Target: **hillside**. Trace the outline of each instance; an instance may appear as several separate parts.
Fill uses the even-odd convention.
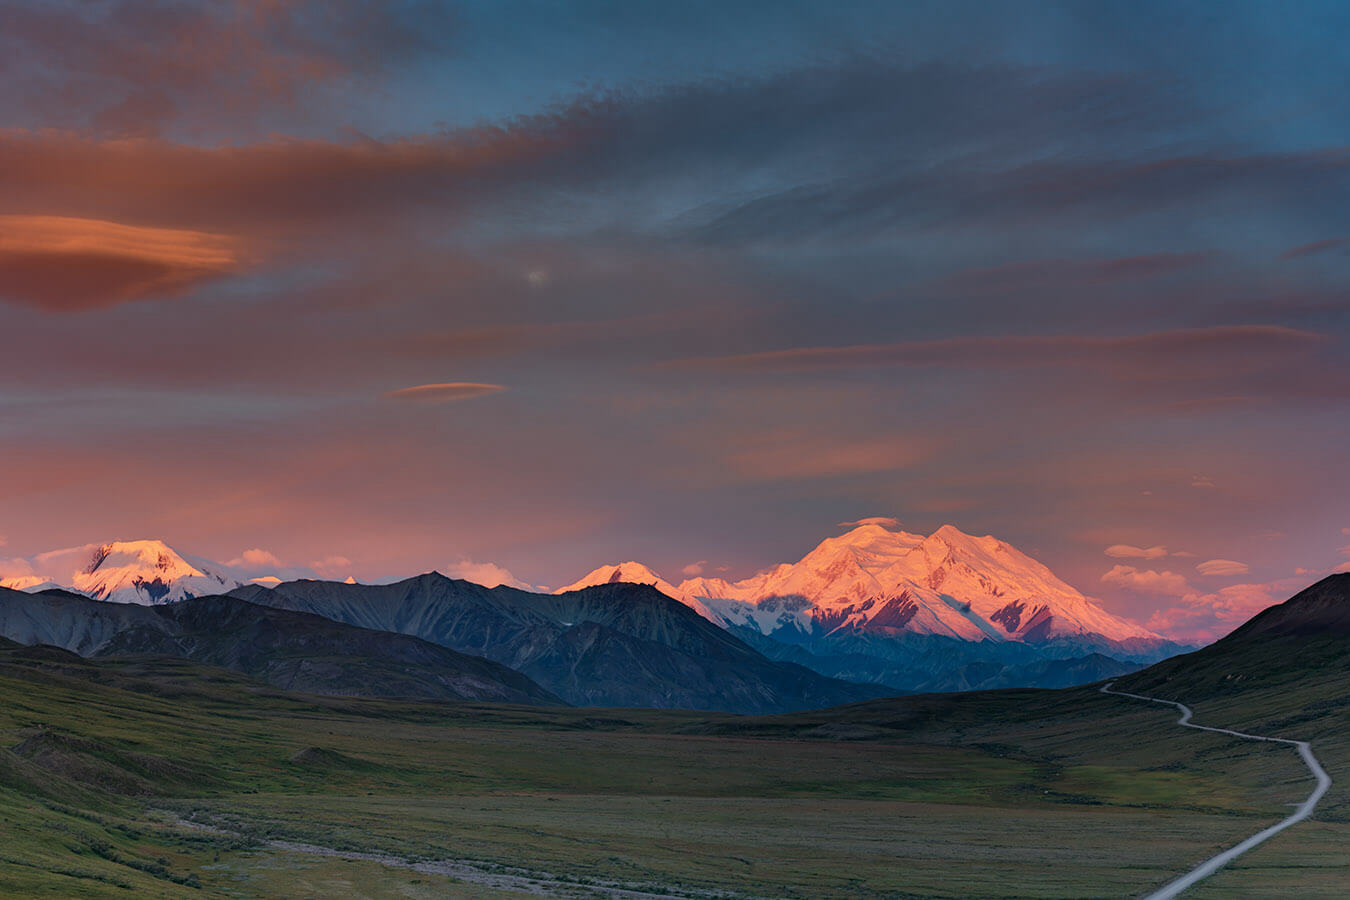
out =
[[[1317,682],[1327,684],[1344,682],[1350,689],[1350,573],[1330,575],[1282,603],[1266,609],[1222,639],[1200,650],[1164,661],[1119,681],[1122,688],[1141,693],[1157,692],[1158,696],[1184,696],[1194,700],[1231,700],[1249,694]],[[1319,708],[1326,709],[1333,696],[1326,696]]]
[[[630,896],[838,898],[1129,898],[1276,815],[1301,776],[1282,758],[1178,730],[1166,713],[1147,704],[1118,704],[1089,689],[927,695],[765,718],[682,712],[446,704],[289,694],[226,670],[159,657],[84,659],[54,648],[0,648],[0,808],[7,840],[0,858],[0,896],[207,898],[336,896],[426,900],[449,896],[517,896],[472,881],[524,869],[535,882],[559,878],[611,899],[605,881],[631,886]],[[1304,849],[1325,868],[1325,892],[1305,878],[1301,897],[1338,897],[1344,844]],[[433,861],[416,871],[348,853]],[[268,842],[280,840],[333,848],[325,857]],[[222,831],[176,825],[181,818]]]
[[[30,594],[0,588],[0,634],[20,643],[56,646],[84,656],[109,657],[153,656],[177,658],[221,666],[290,690],[320,694],[557,704],[558,698],[519,673],[496,663],[403,635],[358,628],[306,614],[270,608],[227,597],[206,597],[152,606],[100,602],[59,590]]]

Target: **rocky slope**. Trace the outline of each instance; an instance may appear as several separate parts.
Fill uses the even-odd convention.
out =
[[[506,587],[489,588],[431,573],[388,585],[354,585],[316,581],[287,582],[272,589],[255,586],[238,589],[233,594],[259,603],[312,613],[363,627],[415,635],[431,642],[492,659],[523,672],[569,702],[588,705],[643,706],[753,712],[789,711],[848,702],[894,693],[888,688],[831,679],[796,664],[768,659],[725,630],[652,587],[622,582],[606,583],[557,595],[537,594]]]
[[[0,588],[0,635],[23,644],[52,645],[89,657],[163,656],[191,660],[235,670],[288,690],[331,695],[417,698],[542,704],[559,703],[558,698],[518,672],[483,658],[467,655],[406,635],[367,630],[306,614],[256,605],[234,597],[212,596],[152,606],[107,603],[59,590],[31,594]]]

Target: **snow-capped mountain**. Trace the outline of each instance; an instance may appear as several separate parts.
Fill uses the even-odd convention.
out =
[[[65,566],[64,570],[0,580],[0,587],[36,592],[58,586],[99,600],[147,605],[161,604],[196,597],[220,594],[249,583],[249,579],[225,566],[201,558],[184,555],[158,540],[112,542],[83,549],[83,560],[74,551],[43,555],[52,567]]]
[[[603,567],[580,581],[578,586],[634,576],[688,605],[715,623],[740,627],[781,640],[837,634],[864,633],[890,636],[903,633],[938,635],[970,641],[1016,641],[1038,643],[1061,637],[1094,637],[1113,642],[1159,639],[1156,633],[1105,611],[1034,559],[993,536],[975,537],[947,524],[927,537],[868,523],[821,543],[796,564],[783,564],[740,582],[694,577],[674,587],[639,563]]]
[[[562,594],[602,584],[623,583],[645,584],[653,586],[662,593],[679,601],[721,627],[727,627],[730,623],[694,595],[684,592],[659,576],[642,564],[630,561],[621,564],[601,566],[577,582],[555,590],[553,594]]]

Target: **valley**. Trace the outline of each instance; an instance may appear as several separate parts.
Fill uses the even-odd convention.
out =
[[[54,651],[12,646],[0,653],[0,718],[6,770],[0,802],[10,839],[0,871],[0,891],[26,896],[119,897],[130,887],[148,897],[343,896],[384,897],[519,896],[442,874],[381,864],[368,855],[526,869],[565,882],[603,881],[693,897],[719,891],[746,897],[1133,897],[1283,817],[1307,793],[1307,772],[1288,749],[1178,728],[1168,708],[1103,696],[1095,687],[899,697],[810,712],[758,717],[660,710],[612,710],[408,702],[289,694],[219,669],[165,659],[84,660]],[[1292,860],[1300,867],[1301,896],[1333,897],[1347,874],[1340,848],[1350,826],[1350,801],[1339,778],[1313,820],[1268,842],[1187,896],[1260,897]],[[1338,697],[1346,678],[1340,670],[1302,684],[1302,706],[1292,708],[1259,688],[1239,704],[1202,698],[1194,705],[1206,722],[1238,724],[1293,708],[1308,710],[1297,732],[1312,737],[1333,778],[1350,768],[1350,744],[1338,737],[1344,707],[1312,700]],[[332,857],[295,852],[274,842],[304,843],[334,851]],[[219,833],[174,824],[181,819],[223,830]]]
[[[1313,812],[1188,888],[1185,896],[1264,897],[1289,865],[1298,868],[1301,897],[1336,897],[1350,870],[1338,849],[1350,833],[1350,704],[1350,575],[1330,576],[1206,648],[1141,667],[1088,655],[1073,671],[1093,685],[898,695],[878,683],[842,681],[764,653],[774,639],[718,622],[655,586],[610,579],[554,594],[485,587],[433,573],[380,586],[301,580],[161,603],[114,603],[51,587],[0,593],[0,816],[12,838],[0,867],[0,894],[64,897],[142,896],[544,896],[734,898],[1125,898],[1150,893],[1279,822],[1308,797],[1308,770],[1288,743],[1309,741],[1333,782]],[[943,635],[891,634],[871,626],[853,629],[850,640],[941,653]],[[1033,640],[989,640],[1009,661],[1046,662]],[[1206,728],[1180,728],[1169,703],[1192,710]]]

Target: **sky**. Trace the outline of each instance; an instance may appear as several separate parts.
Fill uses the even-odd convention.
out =
[[[1013,542],[1111,610],[1183,639],[1208,639],[1350,561],[1350,58],[1342,51],[1350,10],[1342,3],[712,3],[62,0],[0,1],[0,572],[45,551],[107,540],[158,538],[197,556],[370,580],[433,570],[557,587],[601,564],[636,558],[675,581],[686,567],[737,578],[802,555],[845,521],[883,515],[924,533],[946,523]]]

